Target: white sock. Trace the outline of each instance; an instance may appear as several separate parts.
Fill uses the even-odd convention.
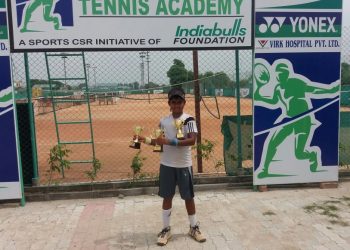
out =
[[[170,220],[171,212],[171,208],[167,210],[164,210],[163,208],[162,212],[163,226],[163,228],[166,228],[170,226]]]
[[[189,220],[191,228],[192,227],[196,226],[197,223],[196,216],[195,214],[194,214],[192,215],[188,215]]]

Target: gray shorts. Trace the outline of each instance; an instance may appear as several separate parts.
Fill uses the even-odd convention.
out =
[[[192,168],[184,167],[186,168],[176,168],[167,166],[160,164],[159,185],[159,191],[158,195],[163,198],[172,198],[175,194],[176,185],[178,185],[181,198],[184,200],[188,200],[194,197],[193,187],[192,174]]]

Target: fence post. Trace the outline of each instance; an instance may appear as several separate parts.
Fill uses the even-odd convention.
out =
[[[198,52],[197,50],[193,50],[193,64],[194,80],[194,84],[195,104],[195,112],[197,127],[198,131],[197,140],[197,145],[202,143],[201,142],[201,126],[200,107],[200,100],[201,102],[200,95],[200,88],[198,78],[199,74],[198,65]],[[197,157],[197,163],[198,173],[203,173],[202,158],[203,157]],[[202,154],[200,147],[197,147],[197,156],[201,156]]]
[[[238,173],[242,168],[242,146],[241,127],[241,123],[240,104],[240,76],[239,57],[239,50],[235,50],[235,54],[236,74],[236,99],[237,105],[236,103],[237,112],[236,110],[237,118],[237,151],[238,155],[237,159],[237,163]]]
[[[39,184],[38,168],[37,155],[36,135],[35,130],[35,124],[33,108],[32,103],[32,95],[30,77],[29,67],[28,54],[26,51],[24,54],[24,61],[26,81],[26,85],[28,104],[29,117],[30,125],[31,136],[32,152],[33,172],[32,184],[35,186]]]

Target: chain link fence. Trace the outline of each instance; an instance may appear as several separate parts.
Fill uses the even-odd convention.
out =
[[[340,171],[350,171],[350,26],[343,28],[342,41],[342,62],[341,69],[342,67],[342,72],[341,79],[342,77],[341,99],[340,128],[340,136],[339,155]]]
[[[50,174],[49,152],[56,145],[59,137],[61,141],[86,142],[93,139],[94,149],[89,143],[72,144],[66,145],[70,151],[68,159],[72,161],[88,161],[95,158],[102,164],[95,181],[103,181],[152,177],[157,177],[159,165],[159,154],[152,151],[152,146],[141,145],[141,151],[129,148],[135,126],[143,126],[142,134],[148,136],[153,134],[159,123],[160,118],[170,113],[166,94],[169,89],[169,83],[180,85],[186,91],[186,101],[185,112],[195,116],[195,85],[193,69],[193,51],[143,51],[141,52],[85,52],[85,63],[81,58],[64,54],[57,55],[46,62],[44,53],[29,53],[29,67],[32,89],[38,159],[38,167],[41,184],[47,184],[51,179],[55,182],[80,182],[91,181],[91,177],[88,173],[94,170],[91,163],[80,163],[72,164],[64,172],[64,180],[58,171]],[[200,120],[202,143],[198,146],[202,149],[203,171],[199,174],[220,175],[238,175],[251,173],[252,169],[252,51],[239,51],[239,65],[236,65],[235,51],[226,50],[222,51],[198,51],[200,97]],[[343,33],[341,110],[340,145],[340,159],[341,171],[349,171],[350,159],[350,81],[346,80],[346,64],[350,64],[350,28],[345,28]],[[17,103],[27,103],[23,54],[12,54],[13,74]],[[133,160],[138,159],[143,163],[140,172],[132,170]],[[193,169],[198,175],[197,150],[193,148]],[[239,71],[240,101],[238,106],[236,69]],[[48,73],[51,78],[62,79],[53,81],[51,90],[48,82]],[[89,123],[77,123],[88,120],[91,111],[92,131]],[[30,146],[30,139],[21,142],[23,147]],[[239,146],[241,146],[241,164],[239,164]],[[83,102],[84,98],[89,98],[90,105]],[[53,101],[56,101],[56,112],[53,112]],[[87,87],[83,79],[86,75]],[[238,146],[239,136],[242,143]],[[240,121],[240,130],[236,127]]]
[[[132,162],[138,151],[129,147],[134,127],[139,125],[143,127],[143,135],[151,135],[158,126],[160,118],[170,113],[166,95],[169,89],[169,80],[175,85],[180,85],[186,92],[186,101],[185,112],[195,115],[195,107],[193,61],[192,51],[152,51],[148,52],[85,52],[86,87],[83,79],[73,80],[84,76],[84,64],[80,58],[64,54],[51,58],[46,62],[44,53],[29,53],[28,58],[33,100],[38,157],[39,176],[42,184],[48,183],[50,176],[49,152],[56,145],[59,137],[60,141],[85,142],[93,138],[96,158],[102,164],[96,180],[101,181],[116,180],[133,178]],[[199,51],[200,119],[202,138],[203,174],[225,175],[230,167],[232,175],[237,173],[237,155],[231,153],[224,158],[225,153],[236,149],[236,123],[222,123],[226,119],[233,119],[237,113],[235,52],[227,50],[223,51]],[[252,84],[250,75],[252,63],[252,51],[240,51],[239,72],[241,87],[241,114],[251,116],[252,112],[251,90]],[[17,102],[27,102],[23,54],[12,54],[13,71]],[[52,179],[56,182],[81,182],[91,180],[86,172],[91,170],[91,163],[70,164],[62,179],[62,173],[53,173]],[[152,147],[143,144],[140,154],[144,164],[137,178],[156,177],[159,169],[159,154],[152,151]],[[82,143],[66,145],[70,151],[68,159],[72,161],[87,161],[94,156],[90,145]],[[89,95],[92,124],[92,136],[88,123],[74,123],[74,121],[87,121],[89,112],[88,104],[78,101]],[[193,171],[198,172],[196,149],[193,148]],[[244,159],[243,166],[248,169],[252,167],[251,156]],[[228,132],[233,135],[230,142],[226,142],[227,146],[223,146],[224,136]],[[50,78],[67,80],[52,80],[52,89],[48,83],[48,73]],[[247,131],[247,138],[252,138],[251,129]],[[53,100],[55,104],[56,112],[53,112]],[[59,124],[55,123],[55,116]],[[170,72],[173,67],[174,73]]]

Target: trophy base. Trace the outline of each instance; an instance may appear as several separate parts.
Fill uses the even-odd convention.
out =
[[[130,148],[139,149],[141,148],[141,143],[139,142],[132,142],[129,146]]]
[[[153,152],[163,152],[163,147],[158,145],[154,147]]]
[[[184,140],[186,138],[183,136],[177,136],[176,138],[179,140]]]

